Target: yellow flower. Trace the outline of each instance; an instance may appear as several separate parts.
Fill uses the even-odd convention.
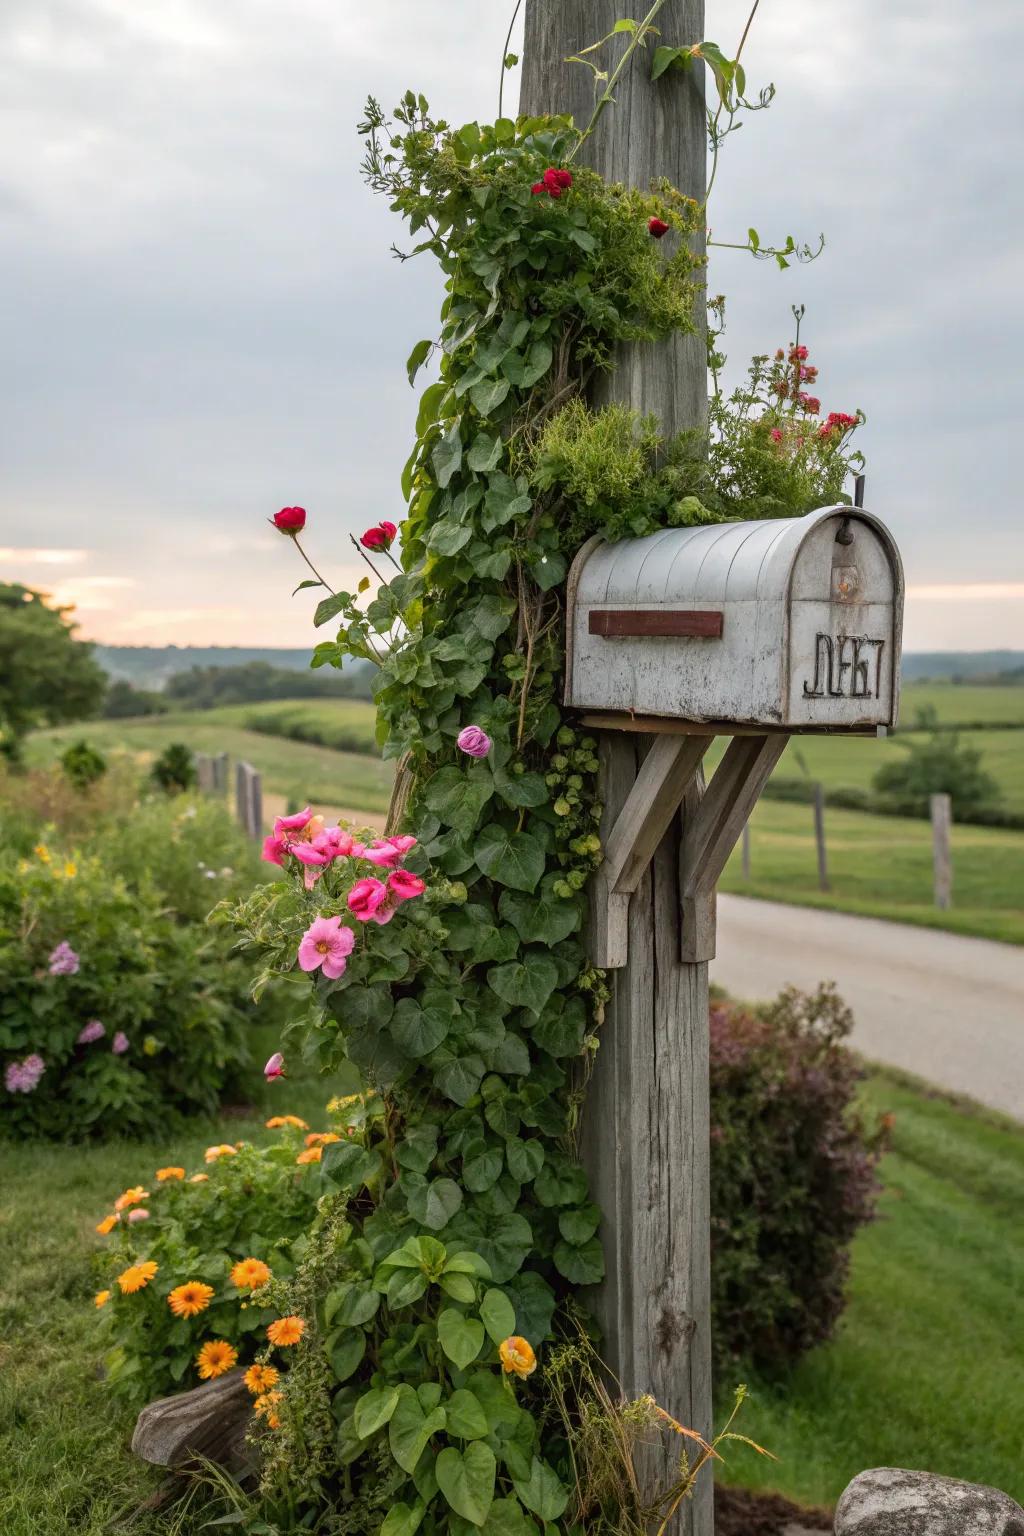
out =
[[[75,863],[70,860],[64,863],[63,870],[64,876],[69,879],[75,878],[77,874],[77,867]]]
[[[18,860],[17,871],[20,876],[28,873],[32,866],[29,860],[22,858]]]
[[[159,1266],[153,1261],[144,1261],[136,1265],[131,1266],[117,1276],[117,1282],[123,1294],[131,1294],[143,1289],[156,1274]]]
[[[204,1155],[205,1162],[209,1164],[214,1162],[223,1157],[231,1157],[236,1155],[236,1148],[230,1144],[219,1144],[208,1148]]]
[[[276,1411],[276,1406],[283,1398],[283,1393],[279,1391],[271,1391],[257,1397],[254,1403],[254,1411],[257,1417],[265,1417],[269,1428],[276,1429],[280,1427],[280,1418]]]
[[[145,1055],[150,1056],[154,1056],[160,1050],[160,1043],[156,1036],[148,1035],[143,1039],[143,1050]]]
[[[177,1166],[169,1166],[157,1170],[156,1175],[156,1179],[161,1182],[173,1180],[184,1180],[185,1176],[185,1169]]]
[[[345,1096],[332,1098],[327,1105],[328,1112],[333,1113],[339,1112],[355,1104],[361,1103],[363,1099],[363,1095],[358,1093]]]
[[[111,1297],[112,1293],[109,1289],[103,1289],[98,1292],[94,1298],[94,1304],[97,1309],[101,1308],[107,1304]]]
[[[202,1282],[187,1282],[173,1289],[168,1296],[168,1304],[173,1313],[179,1317],[190,1318],[199,1314],[207,1308],[214,1294],[214,1288]]]
[[[281,1347],[291,1346],[297,1344],[305,1331],[305,1323],[303,1319],[293,1315],[276,1320],[268,1326],[267,1335],[270,1342],[275,1345]]]
[[[275,1386],[280,1378],[280,1374],[276,1368],[268,1365],[254,1364],[245,1373],[243,1379],[248,1391],[255,1396],[259,1396]]]
[[[205,1173],[198,1173],[190,1177],[189,1182],[196,1184],[209,1181],[209,1175]]]
[[[43,844],[39,844],[34,847],[34,852],[41,862],[45,864],[49,863],[51,859],[50,853],[47,847]]]
[[[123,1192],[115,1201],[115,1211],[120,1212],[129,1207],[140,1203],[149,1197],[149,1193],[140,1185],[131,1188]]]
[[[270,1117],[266,1123],[266,1129],[276,1129],[288,1126],[303,1130],[308,1130],[308,1123],[295,1115],[288,1114],[284,1115],[277,1115]]]
[[[211,1340],[203,1345],[195,1359],[200,1378],[204,1380],[215,1379],[233,1368],[238,1358],[238,1350],[228,1342],[221,1340]]]
[[[537,1363],[535,1352],[530,1344],[525,1338],[518,1336],[510,1336],[499,1345],[499,1355],[503,1369],[506,1374],[515,1374],[524,1379],[535,1370]]]
[[[247,1258],[235,1264],[230,1273],[231,1282],[239,1289],[245,1289],[254,1290],[266,1284],[271,1279],[271,1270],[264,1262],[254,1258]]]
[[[96,1232],[101,1235],[108,1235],[119,1222],[120,1218],[117,1214],[112,1213],[108,1215],[99,1222],[95,1228]]]
[[[322,1157],[322,1148],[319,1146],[315,1146],[306,1149],[296,1157],[296,1165],[306,1165],[320,1162]]]

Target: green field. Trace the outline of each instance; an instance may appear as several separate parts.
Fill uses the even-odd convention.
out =
[[[913,726],[918,709],[935,707],[940,723],[951,725],[1024,726],[1024,686],[1003,686],[976,684],[958,685],[940,682],[916,682],[903,685],[900,708],[900,725],[903,730]]]
[[[775,1463],[730,1456],[725,1480],[779,1490],[803,1502],[830,1504],[855,1474],[874,1465],[918,1468],[998,1487],[1024,1501],[1024,1458],[1021,1454],[1024,1379],[1013,1364],[1017,1352],[1019,1300],[1024,1282],[1024,1127],[948,1101],[893,1074],[877,1073],[863,1087],[866,1108],[895,1114],[891,1153],[884,1159],[880,1219],[854,1243],[849,1305],[834,1341],[814,1351],[779,1383],[751,1383],[754,1399],[745,1409],[741,1427],[780,1459]],[[718,1384],[719,1400],[724,1404],[732,1383]]]
[[[932,905],[932,858],[930,826],[924,821],[826,809],[826,838],[831,892],[821,893],[817,886],[816,848],[811,806],[762,799],[751,818],[751,880],[743,881],[740,849],[736,848],[720,884],[723,890],[761,898],[829,908],[919,924],[1016,943],[1024,943],[1024,833],[971,826],[953,826],[953,908],[942,913]]]

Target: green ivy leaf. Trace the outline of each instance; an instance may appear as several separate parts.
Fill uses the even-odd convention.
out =
[[[509,1137],[506,1142],[506,1160],[509,1171],[520,1184],[532,1182],[536,1177],[544,1163],[544,1145],[537,1139],[523,1140],[518,1137]]]
[[[481,812],[493,794],[492,785],[486,773],[476,774],[453,766],[444,768],[433,774],[427,782],[423,797],[425,805],[440,819],[443,825],[451,827],[462,836],[468,836],[475,831]]]
[[[399,1401],[390,1420],[389,1431],[389,1444],[395,1460],[402,1469],[412,1475],[430,1437],[446,1427],[445,1409],[439,1407],[426,1414],[415,1392],[406,1384],[399,1387]]]
[[[500,1176],[504,1165],[504,1157],[501,1148],[487,1147],[482,1140],[473,1144],[474,1149],[472,1155],[467,1154],[463,1160],[463,1178],[467,1189],[472,1193],[481,1193],[491,1188]]]
[[[410,385],[414,384],[416,375],[420,368],[430,355],[433,345],[432,340],[428,339],[419,341],[411,352],[406,365]]]
[[[342,1384],[351,1377],[361,1363],[366,1351],[366,1334],[360,1329],[354,1329],[332,1351],[330,1357],[331,1368],[337,1381]]]
[[[414,1536],[420,1525],[426,1512],[426,1505],[422,1499],[418,1499],[412,1506],[402,1501],[394,1504],[383,1521],[379,1531],[379,1536]]]
[[[466,1275],[455,1273],[445,1273],[440,1277],[439,1284],[444,1293],[456,1301],[468,1305],[473,1303],[476,1298],[476,1287],[473,1281]]]
[[[400,1047],[408,1055],[415,1058],[426,1056],[447,1038],[451,1025],[450,1016],[438,1009],[430,1008],[421,1008],[415,999],[406,997],[398,1002],[390,1027],[393,1036]]]
[[[522,1006],[537,1014],[541,1013],[558,982],[558,966],[547,950],[531,948],[524,951],[521,960],[491,968],[487,974],[488,985],[502,1000],[513,1006]]]
[[[570,1494],[551,1467],[539,1458],[534,1457],[529,1478],[525,1480],[513,1479],[513,1486],[523,1505],[546,1521],[556,1521],[565,1512]]]
[[[600,1209],[594,1204],[588,1204],[577,1209],[561,1211],[558,1222],[561,1235],[567,1242],[578,1246],[586,1242],[597,1232],[600,1222]]]
[[[476,1526],[483,1526],[492,1505],[496,1472],[496,1461],[493,1453],[487,1445],[477,1441],[469,1445],[463,1454],[453,1447],[446,1447],[438,1456],[436,1470],[438,1485],[449,1505],[455,1512]]]
[[[491,436],[485,433],[480,433],[474,438],[467,456],[468,467],[475,472],[487,472],[495,468],[502,458],[503,445],[499,436]]]
[[[396,1148],[396,1159],[401,1167],[418,1173],[425,1174],[437,1153],[438,1127],[428,1123],[412,1127]]]
[[[473,1440],[485,1437],[488,1433],[488,1422],[482,1406],[472,1392],[463,1388],[455,1391],[445,1404],[448,1435],[465,1440]]]
[[[454,556],[468,544],[473,535],[471,528],[454,522],[449,519],[441,519],[433,525],[425,541],[428,548],[437,555],[446,558]]]
[[[484,1295],[480,1308],[481,1319],[488,1334],[496,1345],[515,1333],[516,1316],[514,1307],[502,1291],[491,1287]]]
[[[447,1050],[447,1046],[441,1046],[432,1062],[435,1083],[438,1089],[457,1104],[464,1105],[475,1095],[478,1090],[486,1069],[484,1061],[477,1054],[460,1057]]]
[[[482,873],[501,884],[519,891],[532,892],[536,887],[544,871],[545,857],[543,846],[529,833],[524,831],[510,832],[494,822],[482,829],[476,840],[474,854],[476,862]]]
[[[582,1169],[572,1164],[563,1155],[548,1158],[535,1181],[535,1191],[540,1204],[547,1207],[555,1207],[578,1204],[585,1200],[587,1192],[586,1176]]]
[[[511,352],[502,363],[502,370],[509,381],[518,389],[530,389],[549,371],[553,355],[551,343],[545,339],[540,339],[533,342],[525,356],[517,352]]]
[[[436,1231],[442,1230],[461,1207],[464,1195],[458,1185],[451,1178],[439,1178],[425,1184],[424,1188],[411,1191],[406,1198],[410,1213],[420,1224]]]
[[[318,604],[314,613],[314,626],[320,627],[345,609],[352,601],[350,593],[339,592],[321,600]]]
[[[357,1401],[354,1410],[354,1421],[356,1432],[361,1439],[368,1438],[389,1422],[399,1402],[400,1390],[396,1385],[371,1389]]]
[[[554,888],[559,876],[551,875],[543,880],[538,894],[532,896],[510,891],[502,892],[499,902],[499,913],[504,920],[512,925],[524,943],[543,943],[554,945],[571,936],[581,926],[583,907],[582,897],[563,898],[555,895]]]
[[[355,1191],[381,1171],[382,1164],[379,1154],[364,1149],[359,1143],[352,1141],[341,1141],[327,1145],[323,1150],[320,1168],[322,1181],[328,1188]]]
[[[477,1319],[468,1317],[453,1308],[447,1308],[439,1315],[437,1323],[438,1339],[444,1352],[458,1368],[464,1370],[477,1358],[484,1341],[484,1325]]]
[[[506,804],[514,808],[535,808],[548,802],[552,796],[543,776],[535,772],[526,772],[517,775],[502,768],[495,768],[493,775],[494,788]]]
[[[343,1326],[360,1326],[370,1321],[379,1309],[380,1294],[370,1283],[350,1281],[332,1289],[325,1300],[325,1321],[328,1326],[335,1322]]]
[[[432,455],[432,463],[438,485],[443,489],[447,488],[452,478],[461,466],[462,460],[462,445],[458,420],[434,449]]]
[[[553,1290],[541,1276],[531,1271],[524,1271],[511,1278],[505,1288],[516,1309],[516,1333],[526,1338],[536,1349],[550,1335],[556,1300]]]
[[[497,379],[487,378],[472,387],[469,393],[473,406],[483,419],[489,419],[507,397],[511,386],[507,378]]]
[[[595,1235],[582,1245],[575,1245],[565,1241],[559,1241],[554,1248],[555,1266],[573,1285],[589,1285],[598,1283],[604,1278],[605,1268],[602,1245]]]

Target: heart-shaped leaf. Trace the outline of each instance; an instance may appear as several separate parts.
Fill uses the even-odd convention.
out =
[[[439,1316],[437,1325],[439,1342],[445,1353],[459,1369],[465,1369],[477,1358],[484,1341],[484,1325],[477,1319],[471,1318],[454,1309],[445,1309]]]
[[[438,1457],[435,1470],[439,1487],[450,1507],[458,1514],[476,1526],[483,1526],[493,1501],[496,1467],[494,1454],[487,1445],[477,1441],[468,1446],[464,1453],[453,1447],[446,1447]]]

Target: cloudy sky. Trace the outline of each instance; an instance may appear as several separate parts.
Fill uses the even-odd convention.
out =
[[[412,85],[450,120],[494,117],[497,67],[513,0],[144,0],[5,0],[0,15],[0,291],[4,313],[0,411],[0,579],[22,579],[77,602],[85,633],[108,642],[303,645],[311,638],[309,594],[287,596],[300,574],[265,518],[285,502],[308,507],[311,548],[341,582],[353,569],[346,534],[401,511],[398,477],[411,443],[415,403],[402,367],[413,342],[433,332],[440,288],[426,260],[401,266],[387,255],[400,230],[360,183],[355,125],[369,90],[389,104]],[[1024,16],[1015,0],[763,0],[744,58],[751,83],[776,82],[777,102],[730,140],[710,216],[716,237],[828,236],[821,261],[786,273],[729,252],[713,263],[711,286],[730,295],[729,372],[792,335],[791,303],[807,304],[804,334],[820,366],[823,407],[867,411],[868,505],[891,523],[907,557],[909,649],[1024,646],[1024,542],[1019,488],[1022,198],[1020,78]],[[736,0],[709,0],[707,34],[733,52],[747,7]]]

